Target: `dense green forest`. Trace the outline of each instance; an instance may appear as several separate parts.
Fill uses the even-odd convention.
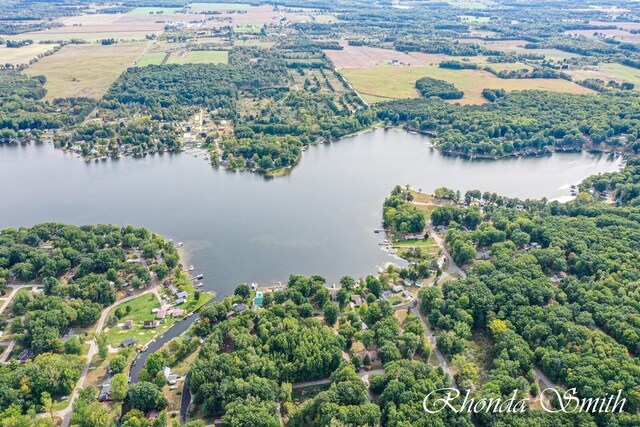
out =
[[[379,108],[377,117],[394,124],[405,122],[409,128],[437,136],[436,145],[444,151],[472,156],[502,156],[538,153],[556,150],[573,150],[587,148],[616,151],[639,152],[640,145],[637,141],[639,128],[637,112],[640,105],[640,99],[635,94],[620,92],[614,94],[580,95],[563,94],[539,91],[514,92],[498,98],[492,103],[476,106],[460,106],[433,99],[401,100],[384,103]]]
[[[416,81],[416,87],[420,92],[424,98],[435,97],[433,96],[443,99],[459,99],[463,97],[464,93],[456,88],[454,85],[445,81],[428,77],[424,77]]]

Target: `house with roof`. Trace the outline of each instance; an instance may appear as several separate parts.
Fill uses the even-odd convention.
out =
[[[248,307],[246,304],[242,303],[240,304],[235,304],[232,306],[233,310],[237,312],[237,313],[241,313],[249,308]]]
[[[144,321],[143,326],[145,328],[156,328],[161,323],[157,320],[146,320],[148,321]]]
[[[171,372],[171,368],[166,366],[165,366],[163,370],[163,373],[167,381],[170,385],[172,385],[176,384],[178,377],[178,376],[172,373]]]
[[[384,301],[385,300],[386,300],[392,296],[392,292],[390,291],[383,291],[380,295],[380,299]]]
[[[128,330],[132,328],[133,324],[133,320],[127,320],[123,323],[122,328],[123,329]]]
[[[402,286],[398,285],[394,285],[390,288],[393,293],[398,293],[402,292],[403,288]]]
[[[121,342],[121,347],[125,348],[128,347],[132,346],[136,344],[136,339],[134,338],[127,338]]]
[[[157,311],[156,316],[157,319],[164,319],[166,315],[166,310],[162,309]]]
[[[103,402],[112,400],[111,399],[111,395],[110,393],[111,389],[111,385],[110,383],[106,383],[102,385],[100,392],[98,396],[98,401]]]
[[[363,304],[363,301],[361,296],[357,294],[353,294],[350,298],[354,305],[355,306],[357,307]]]
[[[367,355],[368,356],[369,356],[370,361],[373,362],[378,360],[378,355],[376,351],[374,350],[363,350],[357,353],[361,358],[363,361]]]
[[[175,294],[175,295],[177,299],[184,299],[186,300],[188,296],[188,292],[184,291],[182,291]]]

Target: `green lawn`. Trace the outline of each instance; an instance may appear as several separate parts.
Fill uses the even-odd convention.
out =
[[[636,90],[640,89],[640,70],[617,63],[600,63],[599,65],[586,67],[584,69],[571,71],[571,75],[575,78],[579,80],[590,78],[597,78],[607,82],[611,80],[628,82],[634,84]]]
[[[143,55],[137,63],[136,66],[143,67],[149,65],[160,65],[166,55],[165,53],[148,53]]]
[[[453,70],[440,68],[435,66],[386,66],[371,68],[356,68],[339,70],[358,92],[369,96],[398,99],[419,97],[419,93],[415,87],[415,82],[422,77],[431,77],[448,81],[464,92],[464,98],[454,101],[463,104],[478,104],[486,102],[481,93],[483,89],[488,88],[497,89],[501,88],[509,91],[534,89],[572,93],[589,93],[593,91],[563,79],[501,79],[491,73],[480,70]]]
[[[171,55],[167,63],[170,64],[228,64],[228,51],[190,51],[184,56],[179,56],[174,53]]]

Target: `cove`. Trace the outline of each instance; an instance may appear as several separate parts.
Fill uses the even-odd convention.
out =
[[[241,282],[266,284],[286,281],[291,273],[323,275],[331,284],[347,273],[357,278],[377,271],[377,267],[397,260],[380,250],[378,243],[384,236],[372,232],[380,226],[382,202],[396,184],[408,184],[427,193],[444,186],[463,191],[477,189],[520,198],[560,198],[569,195],[569,186],[590,175],[619,169],[620,157],[582,153],[561,153],[540,157],[493,160],[470,160],[448,156],[430,148],[428,138],[398,130],[377,129],[327,144],[311,147],[289,175],[271,179],[256,174],[215,169],[202,159],[185,154],[160,154],[87,163],[70,154],[55,150],[48,144],[0,146],[0,227],[19,227],[49,221],[83,224],[109,223],[142,226],[184,245],[187,262],[195,265],[195,272],[206,274],[203,283],[222,297],[230,292]]]

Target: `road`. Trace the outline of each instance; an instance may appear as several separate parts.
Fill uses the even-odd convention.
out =
[[[535,372],[543,383],[544,383],[545,387],[550,388],[557,388],[557,387],[538,367],[534,367]]]
[[[412,307],[412,314],[419,318],[425,328],[425,333],[437,358],[440,365],[445,373],[449,375],[454,388],[458,389],[457,385],[453,376],[444,357],[440,351],[437,347],[435,338],[430,331],[427,324],[419,311],[417,307]]]
[[[27,288],[31,288],[35,287],[37,288],[41,288],[44,286],[42,285],[25,284],[23,285],[13,285],[12,287],[13,289],[6,299],[2,306],[0,308],[0,316],[4,311],[10,304],[12,300],[19,291],[20,289]]]
[[[292,386],[292,389],[302,388],[331,383],[330,377],[321,379],[310,381],[294,383]],[[358,374],[365,382],[370,375],[379,374],[384,374],[386,370],[382,369],[375,369],[377,370],[365,371],[359,372]]]
[[[73,403],[83,385],[91,365],[92,359],[98,352],[98,348],[95,339],[90,341],[90,347],[86,357],[87,359],[80,376],[70,397],[66,408],[56,413],[55,415],[62,419],[61,427],[68,427],[70,422],[73,407]],[[104,328],[104,324],[111,310],[118,305],[122,304],[141,296],[151,293],[158,295],[156,286],[152,286],[152,287],[138,294],[132,295],[117,301],[104,309],[96,325],[96,333],[100,332]]]
[[[457,266],[447,249],[444,241],[436,232],[434,228],[431,219],[427,225],[428,230],[430,235],[434,240],[445,257],[448,261],[448,268],[445,273],[448,275],[455,273],[462,278],[466,278],[466,273],[461,269]]]

